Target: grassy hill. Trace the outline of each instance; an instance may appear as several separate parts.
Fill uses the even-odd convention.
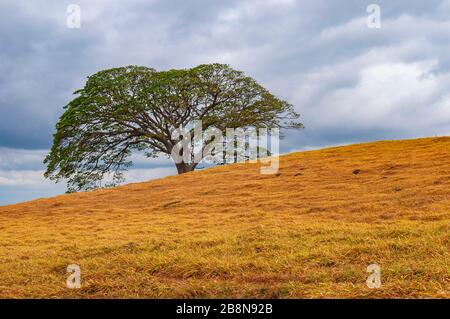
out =
[[[0,208],[0,297],[81,297],[85,298],[221,297],[305,298],[316,297],[450,297],[450,137],[397,141],[386,141],[289,154],[281,157],[279,175],[260,175],[258,164],[235,164],[104,190],[59,196]],[[70,264],[81,265],[82,288],[77,290],[66,289],[66,267]],[[381,267],[381,289],[369,289],[366,284],[367,266],[374,263]]]

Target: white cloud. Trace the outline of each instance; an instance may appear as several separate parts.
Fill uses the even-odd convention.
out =
[[[46,150],[27,150],[4,148],[0,148],[0,169],[23,169],[38,168],[42,167],[42,163],[48,151]]]
[[[41,185],[44,183],[51,183],[44,180],[43,175],[44,171],[25,170],[19,171],[13,170],[5,171],[0,169],[0,185],[5,186],[5,185],[10,186],[22,186]]]
[[[44,171],[42,162],[48,151],[44,150],[19,150],[0,148],[0,186],[27,186],[52,185],[55,183],[44,178]],[[135,182],[148,180],[176,174],[176,170],[171,160],[164,157],[150,159],[145,157],[141,154],[134,154],[131,158],[138,168],[133,168],[125,172],[126,182]]]
[[[177,173],[175,166],[171,167],[160,167],[148,169],[131,169],[125,173],[126,182],[138,182],[150,180],[172,175],[176,175]]]

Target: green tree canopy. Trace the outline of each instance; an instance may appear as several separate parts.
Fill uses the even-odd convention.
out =
[[[84,88],[75,92],[77,96],[67,105],[56,126],[52,148],[44,162],[47,166],[46,177],[56,181],[66,180],[69,191],[84,190],[99,187],[106,176],[112,176],[113,183],[123,180],[122,172],[132,165],[129,156],[136,151],[144,152],[148,157],[155,157],[161,154],[170,155],[177,141],[173,139],[172,132],[179,127],[187,127],[197,120],[201,120],[205,129],[212,127],[222,130],[229,128],[301,128],[302,124],[297,121],[299,117],[291,104],[276,97],[250,77],[224,64],[205,64],[190,69],[172,70],[158,72],[154,69],[140,66],[131,66],[108,69],[89,76]],[[179,174],[193,170],[198,163],[183,163],[176,163]]]

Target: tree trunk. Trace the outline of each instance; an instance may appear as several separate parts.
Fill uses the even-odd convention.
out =
[[[179,175],[180,174],[181,174],[192,171],[194,170],[196,165],[192,164],[182,163],[177,163],[179,164],[175,164]]]

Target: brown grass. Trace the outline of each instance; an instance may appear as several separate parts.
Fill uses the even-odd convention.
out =
[[[0,208],[0,297],[102,298],[211,297],[312,298],[380,298],[450,297],[450,137],[379,142],[290,154],[281,157],[280,175],[260,175],[258,164],[236,164],[105,190],[60,196]],[[82,289],[68,290],[65,285],[67,264],[80,264],[82,273]],[[382,286],[378,290],[366,287],[366,267],[373,262],[381,266]]]

